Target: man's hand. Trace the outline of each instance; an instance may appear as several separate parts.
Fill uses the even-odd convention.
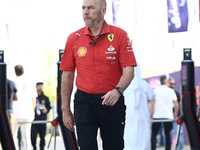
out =
[[[176,119],[178,115],[175,113],[173,114],[174,118],[175,119]]]
[[[103,100],[102,105],[114,106],[117,102],[119,99],[119,98],[121,95],[118,91],[117,89],[113,89],[113,90],[108,92],[108,93],[101,97]]]
[[[175,100],[174,102],[173,100],[174,106],[175,110],[174,108],[174,114],[173,115],[175,120],[177,118],[178,114],[179,106],[177,100]]]
[[[71,131],[72,131],[76,130],[74,128],[75,122],[74,117],[71,111],[69,110],[63,110],[63,122],[66,127]]]

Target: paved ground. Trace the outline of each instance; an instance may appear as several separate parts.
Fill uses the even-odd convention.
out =
[[[185,145],[183,149],[184,150],[191,150],[189,145]],[[155,150],[165,150],[165,147],[159,147]],[[175,150],[175,146],[172,146],[171,150]]]
[[[47,135],[46,142],[45,150],[54,150],[54,137],[52,137],[49,147],[48,149],[49,140],[50,142],[50,137],[51,136]],[[61,140],[60,136],[57,136],[56,139],[56,146],[55,150],[65,150],[63,146],[62,140]],[[98,137],[99,150],[103,150],[101,146],[101,141]],[[39,150],[39,138],[37,140],[37,144],[38,146],[37,146]]]
[[[58,135],[56,138],[56,149],[55,150],[64,150],[63,146],[62,145],[62,141],[60,137]],[[51,141],[49,149],[47,148],[49,141],[50,138],[47,136],[46,141],[46,146],[45,150],[54,150],[54,137],[51,139]],[[101,141],[98,137],[99,150],[103,150],[101,146]],[[190,146],[189,145],[185,145],[183,150],[190,150]],[[163,147],[158,147],[157,150],[165,150],[165,148]],[[173,145],[171,150],[175,150],[175,145],[174,147]],[[39,148],[39,139],[37,140],[38,146]]]

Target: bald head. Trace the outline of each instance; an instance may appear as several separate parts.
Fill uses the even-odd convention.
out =
[[[107,0],[98,0],[100,4],[101,7],[106,7],[107,6],[106,1]]]
[[[106,13],[106,1],[104,0],[84,0],[83,3],[82,7],[83,11],[83,18],[86,26],[90,28],[91,31],[91,28],[95,28],[95,30],[98,28],[100,28],[99,30],[103,30],[101,28],[102,28],[104,23],[104,17]]]
[[[92,2],[97,4],[99,7],[99,8],[106,7],[107,7],[107,5],[106,0],[91,0]],[[83,0],[83,3],[86,1],[88,0]]]

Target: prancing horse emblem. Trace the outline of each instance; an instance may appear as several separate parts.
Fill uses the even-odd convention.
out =
[[[111,43],[114,39],[114,34],[108,34],[108,39]]]

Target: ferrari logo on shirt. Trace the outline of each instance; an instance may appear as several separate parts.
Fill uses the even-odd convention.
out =
[[[87,49],[84,47],[80,47],[77,52],[80,57],[85,56],[87,52]]]
[[[111,43],[114,39],[114,34],[108,34],[108,39]]]

